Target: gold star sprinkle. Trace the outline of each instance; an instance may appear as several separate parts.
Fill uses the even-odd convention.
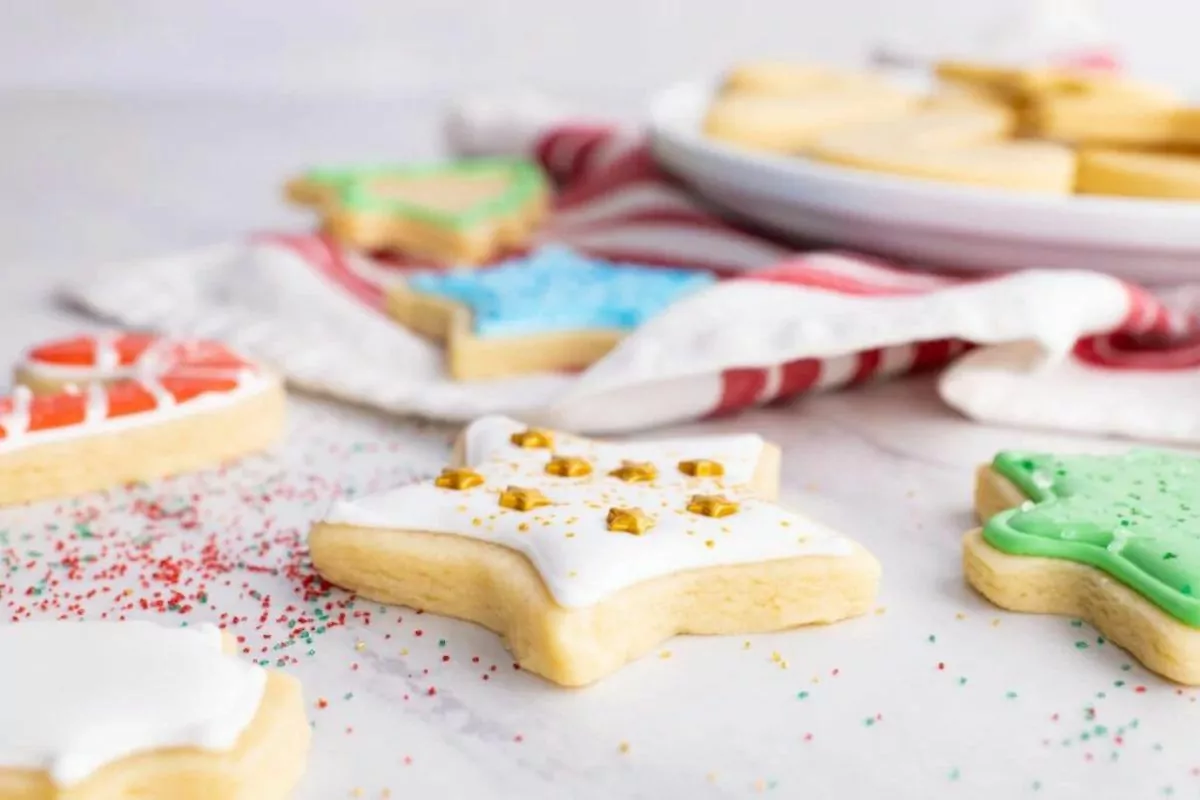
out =
[[[536,428],[530,428],[523,431],[512,434],[510,439],[513,444],[523,448],[533,449],[536,448],[552,448],[554,439],[552,431]]]
[[[689,512],[705,516],[717,518],[732,515],[738,511],[739,507],[737,502],[731,501],[722,495],[693,495],[689,501],[686,508]]]
[[[588,461],[577,457],[555,456],[545,465],[545,473],[560,477],[581,477],[591,474],[592,466]]]
[[[457,490],[466,490],[483,484],[484,480],[482,476],[473,470],[465,468],[444,468],[441,473],[435,480],[435,486],[446,489]]]
[[[654,465],[649,462],[624,461],[621,467],[610,472],[609,475],[627,482],[646,482],[654,480],[657,476],[657,471]]]
[[[638,508],[620,508],[614,507],[609,510],[607,517],[607,526],[609,531],[627,533],[639,536],[645,534],[656,522]]]
[[[700,478],[711,477],[722,477],[725,473],[724,467],[722,463],[712,460],[707,459],[684,460],[677,464],[680,472],[687,476]]]
[[[536,488],[525,488],[511,485],[502,492],[499,498],[499,506],[520,511],[528,511],[550,504],[550,500]]]

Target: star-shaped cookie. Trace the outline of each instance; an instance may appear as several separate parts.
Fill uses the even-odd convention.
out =
[[[459,437],[452,466],[440,476],[365,498],[337,503],[309,535],[313,562],[325,579],[370,598],[473,621],[501,634],[523,668],[563,685],[580,686],[602,678],[676,634],[724,634],[775,630],[857,616],[871,608],[879,576],[879,564],[863,548],[817,523],[777,505],[779,452],[755,434],[627,443],[595,441],[555,431],[529,431],[523,424],[503,417],[487,417],[470,424]]]
[[[979,472],[975,504],[984,528],[968,533],[964,541],[964,569],[969,582],[995,604],[1012,610],[1079,616],[1089,621],[1110,641],[1124,647],[1150,669],[1182,683],[1200,684],[1200,531],[1200,459],[1168,452],[1136,451],[1116,456],[1058,455],[1004,451]]]
[[[634,329],[681,298],[716,283],[713,275],[705,271],[613,262],[586,256],[562,246],[547,246],[531,254],[482,269],[442,270],[414,274],[388,289],[387,311],[407,328],[445,343],[448,370],[457,379],[480,379],[543,371],[584,368],[602,357]]]
[[[369,250],[393,250],[447,264],[477,264],[488,260],[503,250],[522,247],[545,213],[550,189],[537,165],[524,160],[495,158],[466,160],[443,164],[315,169],[289,182],[285,193],[294,202],[316,208],[330,234],[344,243]]]

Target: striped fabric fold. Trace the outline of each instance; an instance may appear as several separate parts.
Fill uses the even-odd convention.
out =
[[[579,375],[549,375],[460,384],[445,377],[436,348],[393,324],[382,311],[387,286],[415,264],[348,253],[321,234],[261,234],[226,248],[135,265],[115,265],[69,293],[82,305],[109,319],[179,334],[218,336],[283,370],[296,384],[398,413],[459,421],[490,411],[513,414],[593,433],[635,430],[776,403],[804,392],[839,388],[956,363],[941,379],[942,394],[953,407],[978,419],[1154,438],[1200,437],[1200,416],[1193,401],[1165,391],[1158,405],[1186,405],[1186,414],[1157,413],[1171,425],[1109,413],[1048,414],[1042,389],[1060,392],[1065,368],[1085,376],[1092,391],[1135,392],[1145,376],[1200,374],[1200,353],[1190,302],[1169,306],[1144,289],[1095,272],[1033,270],[983,275],[930,270],[851,252],[800,252],[761,233],[725,221],[656,165],[643,139],[627,130],[596,124],[554,124],[543,107],[530,118],[505,120],[493,112],[484,127],[461,115],[451,127],[457,144],[474,154],[523,154],[537,159],[560,186],[553,212],[533,244],[562,243],[601,258],[710,269],[723,280],[675,305],[628,336],[610,355]]]

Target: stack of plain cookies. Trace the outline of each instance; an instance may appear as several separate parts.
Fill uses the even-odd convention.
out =
[[[1004,68],[964,62],[939,63],[935,88],[927,93],[916,92],[878,73],[841,71],[812,65],[767,62],[740,65],[729,72],[703,123],[709,137],[754,150],[793,155],[867,171],[966,185],[1013,189],[1054,195],[1083,194],[1200,200],[1200,108],[1188,106],[1172,91],[1113,74],[1084,73],[1045,68]]]

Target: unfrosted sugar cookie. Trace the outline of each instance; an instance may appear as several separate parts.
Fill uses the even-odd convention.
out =
[[[863,71],[840,70],[821,65],[784,61],[756,61],[739,64],[728,70],[722,83],[722,91],[731,94],[751,94],[785,96],[796,96],[813,92],[842,90],[867,92],[878,90],[891,93],[895,90],[895,84],[880,74]]]
[[[212,465],[269,447],[282,436],[286,399],[281,381],[264,368],[215,341],[178,340],[141,334],[109,333],[50,342],[30,349],[16,368],[14,393],[0,400],[0,505],[99,490],[130,481],[148,480]]]
[[[1078,616],[1090,622],[1110,641],[1125,648],[1148,668],[1178,682],[1200,685],[1200,459],[1167,452],[1135,451],[1119,456],[1058,455],[1004,451],[978,473],[975,506],[984,528],[968,533],[964,540],[964,569],[968,581],[993,603],[1010,610]]]
[[[0,627],[0,800],[115,800],[195,798],[213,800],[284,800],[303,774],[310,736],[297,680],[242,661],[224,650],[220,630],[209,626],[170,629],[144,622],[23,622]]]
[[[1193,155],[1133,152],[1104,149],[1089,149],[1080,153],[1078,192],[1086,194],[1188,200],[1200,200],[1200,158]]]
[[[522,667],[563,685],[584,685],[604,677],[676,634],[723,634],[776,630],[814,623],[828,623],[864,613],[872,606],[879,574],[878,562],[860,546],[811,520],[776,505],[779,451],[755,434],[616,444],[528,427],[505,417],[486,417],[471,424],[461,433],[453,462],[436,478],[360,499],[339,502],[311,532],[309,544],[314,565],[326,579],[376,601],[406,605],[475,622],[501,634]]]
[[[1178,110],[1171,105],[1134,100],[1126,101],[1069,96],[1060,97],[1054,96],[1032,102],[1024,112],[1022,125],[1023,133],[1045,139],[1081,145],[1104,145],[1134,147],[1163,147],[1172,145],[1176,138]]]
[[[1069,97],[1124,104],[1161,104],[1177,102],[1177,96],[1167,88],[1110,73],[1049,67],[1026,67],[978,62],[949,60],[938,63],[935,68],[936,76],[945,84],[974,90],[1019,109],[1039,100]]]
[[[881,86],[868,88],[841,88],[821,89],[794,96],[734,93],[718,96],[709,107],[704,123],[705,132],[712,138],[752,149],[783,153],[801,153],[821,134],[848,125],[901,116],[914,108],[918,102],[916,95],[901,88]]]
[[[1076,156],[1070,148],[1047,142],[1019,141],[1003,138],[1012,130],[1013,116],[1006,109],[980,107],[954,110],[929,110],[906,117],[841,128],[818,137],[807,153],[816,160],[869,171],[944,182],[1055,194],[1071,193],[1075,180]]]
[[[292,201],[317,208],[327,230],[343,243],[370,250],[394,250],[448,264],[476,264],[488,260],[504,250],[523,246],[546,212],[549,191],[547,182],[535,164],[522,160],[497,158],[458,161],[448,164],[317,169],[289,182],[286,193]]]
[[[586,367],[607,353],[630,331],[680,298],[715,282],[708,272],[617,263],[589,258],[563,247],[546,247],[531,255],[486,269],[433,272],[414,275],[389,290],[388,307],[392,316],[410,329],[445,343],[449,374],[460,380],[500,377],[532,372]]]

